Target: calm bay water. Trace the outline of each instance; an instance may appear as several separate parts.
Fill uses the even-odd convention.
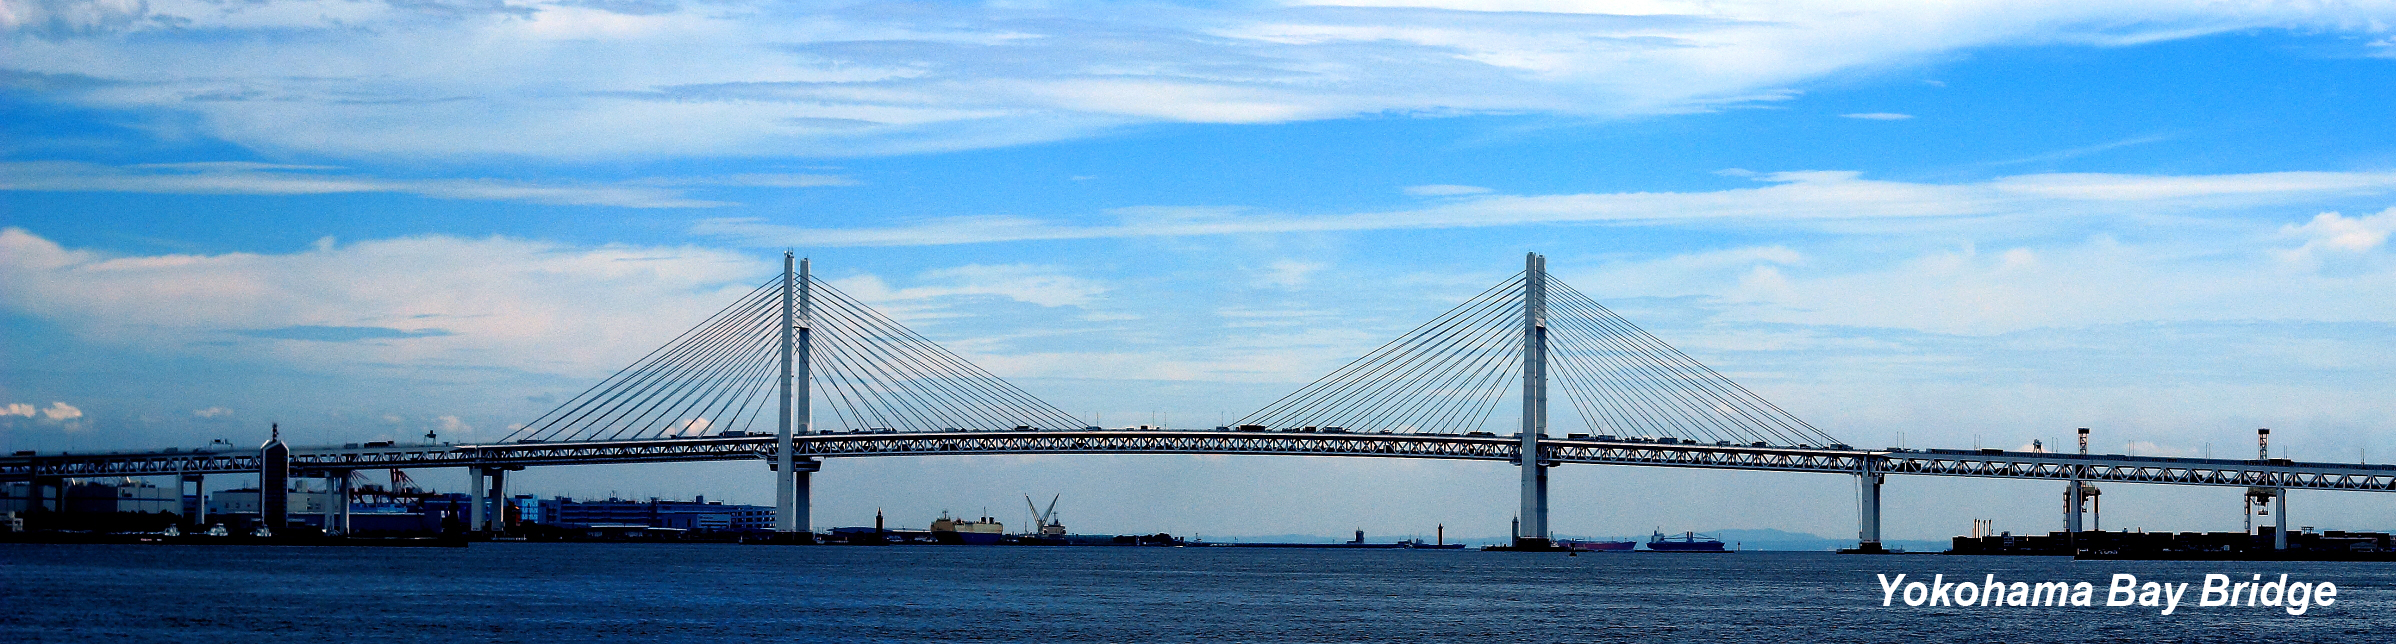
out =
[[[840,547],[502,543],[455,549],[0,545],[0,640],[15,642],[492,641],[942,641],[1249,642],[1442,641],[1969,642],[2152,641],[2396,642],[2396,563],[2078,562],[2057,559],[1920,556],[1873,557],[1802,553],[1564,555],[1519,553],[1162,548]],[[2019,580],[2095,583],[2100,607],[1882,607],[1876,573]],[[2205,572],[2336,583],[2338,603],[2294,617],[2274,608],[2194,608]],[[2192,585],[2177,612],[2100,606],[2112,573]]]

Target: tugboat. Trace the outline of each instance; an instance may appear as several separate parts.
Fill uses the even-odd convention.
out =
[[[1648,550],[1654,552],[1726,552],[1723,542],[1717,538],[1692,532],[1685,532],[1681,535],[1667,536],[1657,529],[1647,543]]]
[[[1628,552],[1636,549],[1637,542],[1625,540],[1620,541],[1612,540],[1578,539],[1558,539],[1553,542],[1557,547],[1572,551],[1585,552]]]
[[[988,516],[983,516],[977,521],[962,521],[952,518],[945,509],[941,516],[931,524],[929,531],[934,539],[940,543],[970,545],[994,545],[1000,542],[1003,532],[1003,524]]]

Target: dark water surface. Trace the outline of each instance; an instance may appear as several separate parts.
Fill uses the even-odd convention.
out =
[[[1920,556],[1868,557],[1805,553],[1563,555],[1519,553],[1172,548],[858,547],[499,543],[463,549],[0,545],[0,642],[504,641],[994,641],[1201,642],[1498,641],[1518,642],[1665,641],[1769,643],[2143,641],[2396,642],[2396,563],[2080,562],[2059,559]],[[2017,581],[2086,581],[2096,585],[2097,607],[1882,607],[1876,573]],[[2338,602],[2295,617],[2275,608],[2195,608],[2204,573],[2335,582]],[[2180,609],[2165,617],[2152,608],[2101,606],[2113,573],[2191,585]]]

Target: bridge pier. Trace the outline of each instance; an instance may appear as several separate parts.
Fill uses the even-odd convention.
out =
[[[790,527],[788,531],[803,534],[812,534],[811,513],[811,474],[821,469],[821,463],[818,459],[795,459],[789,478],[793,492],[790,506],[792,510],[789,523]],[[782,517],[777,516],[778,523]]]
[[[2071,476],[2065,495],[2065,529],[2069,546],[2076,555],[2077,551],[2077,536],[2083,529],[2083,519],[2082,514],[2085,495],[2084,485],[2081,479],[2084,472],[2084,466],[2079,464],[2070,465]],[[2080,456],[2086,457],[2088,453],[2089,428],[2082,427],[2077,430]]]
[[[185,473],[178,476],[178,498],[182,503],[184,523],[195,528],[203,528],[207,523],[205,476],[201,474]],[[183,495],[183,487],[186,483],[191,486],[192,492],[188,495]]]
[[[507,468],[488,468],[490,484],[489,493],[489,503],[491,515],[484,528],[486,532],[497,534],[506,532],[506,511],[509,500],[506,493],[506,484]]]
[[[325,477],[326,486],[324,516],[324,529],[327,534],[347,535],[350,531],[350,506],[352,498],[351,471],[328,472]]]
[[[2273,542],[2273,549],[2278,550],[2286,550],[2288,541],[2287,536],[2288,525],[2287,506],[2287,490],[2283,488],[2276,490],[2275,498],[2275,528]]]
[[[1868,471],[1859,476],[1859,536],[1858,551],[1871,552],[1883,550],[1881,531],[1881,488],[1886,476],[1874,471]]]
[[[53,513],[64,513],[66,509],[66,491],[69,480],[61,478],[34,478],[28,486],[29,498],[27,515]],[[55,489],[57,501],[53,504],[51,494]]]
[[[484,470],[479,466],[470,466],[466,468],[468,475],[468,485],[469,501],[467,509],[466,526],[469,533],[478,531],[483,522],[484,514],[483,496],[484,482]]]

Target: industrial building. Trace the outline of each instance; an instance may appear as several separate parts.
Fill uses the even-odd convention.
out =
[[[565,496],[538,501],[536,508],[526,514],[529,522],[563,526],[631,525],[684,530],[695,532],[764,531],[772,528],[774,508],[768,506],[734,505],[708,501],[702,495],[689,502],[659,499],[635,500],[612,498],[601,500],[579,501]]]

